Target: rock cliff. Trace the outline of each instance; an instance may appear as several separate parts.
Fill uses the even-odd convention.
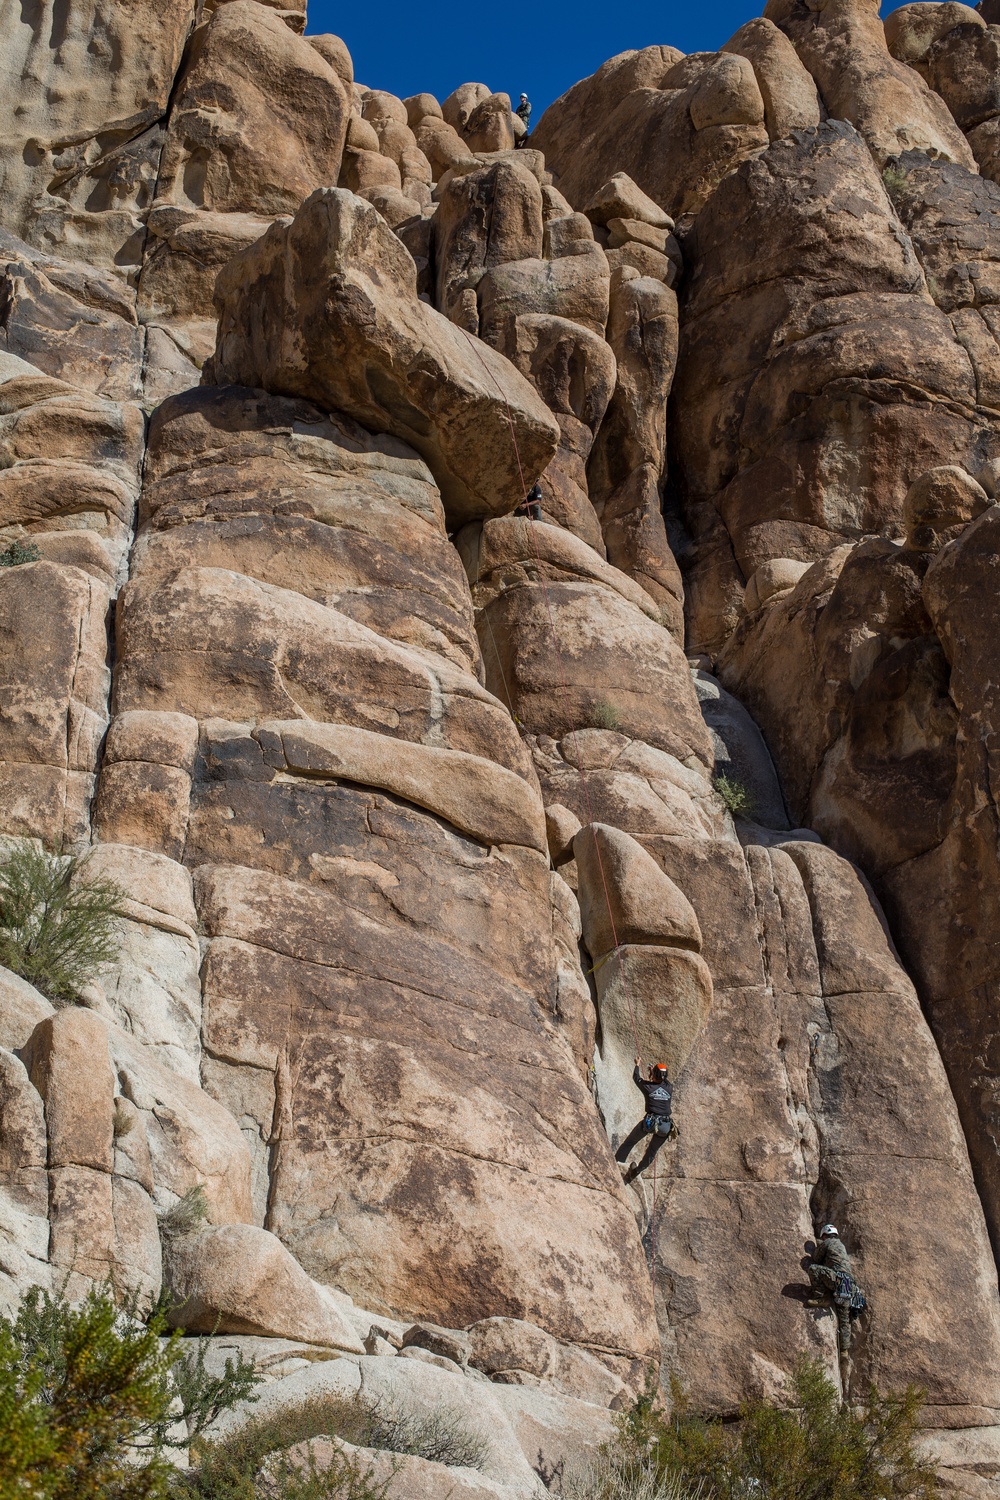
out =
[[[543,1494],[650,1377],[678,1376],[699,1408],[731,1416],[749,1398],[779,1396],[803,1352],[848,1384],[922,1385],[927,1446],[953,1492],[992,1495],[1000,1472],[1000,1148],[997,565],[1000,511],[1000,8],[920,1],[879,20],[877,0],[772,0],[715,55],[654,46],[616,56],[549,107],[528,139],[506,95],[465,83],[444,101],[359,87],[343,40],[307,34],[304,8],[249,0],[71,0],[54,10],[1,0],[5,126],[0,143],[0,826],[4,852],[32,839],[124,888],[119,957],[70,1006],[0,969],[0,1298],[9,1306],[33,1283],[172,1293],[178,1326],[267,1354],[273,1399],[363,1387],[406,1403],[465,1402],[496,1436],[478,1496]],[[838,1366],[834,1320],[803,1307],[804,1251],[826,1219],[838,1222],[869,1300],[848,1367]],[[669,1065],[680,1137],[629,1184],[614,1157],[643,1112],[632,1074],[635,1056]],[[542,519],[517,509],[537,480]],[[183,1226],[193,1191],[207,1219]]]

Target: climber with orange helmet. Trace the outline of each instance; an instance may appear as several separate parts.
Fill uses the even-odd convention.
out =
[[[653,1137],[641,1161],[623,1172],[624,1182],[630,1183],[650,1166],[668,1139],[677,1138],[678,1132],[672,1118],[672,1089],[666,1064],[661,1063],[651,1066],[647,1080],[642,1077],[640,1056],[636,1056],[633,1080],[644,1096],[646,1104],[646,1114],[616,1151],[616,1161],[623,1165],[635,1147],[647,1136]]]

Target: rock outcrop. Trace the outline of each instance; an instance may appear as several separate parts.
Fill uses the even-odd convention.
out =
[[[882,24],[876,0],[772,0],[715,54],[656,45],[616,56],[546,109],[529,139],[506,94],[469,82],[443,100],[358,85],[345,41],[306,33],[303,7],[251,0],[146,7],[66,2],[56,18],[12,9],[3,73],[11,106],[0,153],[0,866],[18,840],[89,855],[89,870],[123,888],[117,954],[69,1006],[0,969],[0,1304],[10,1309],[29,1285],[171,1295],[175,1324],[266,1361],[261,1413],[313,1395],[365,1393],[416,1414],[445,1405],[483,1429],[489,1453],[480,1472],[406,1460],[406,1493],[535,1500],[583,1460],[657,1369],[704,1410],[732,1418],[748,1399],[781,1398],[800,1355],[819,1357],[850,1396],[869,1382],[923,1387],[926,1443],[952,1491],[981,1499],[1000,1472],[1000,1251],[994,754],[1000,477],[1000,15],[993,4],[907,3]],[[803,1252],[828,1218],[838,1222],[869,1298],[848,1369],[837,1361],[833,1319],[804,1305]],[[669,1066],[680,1133],[634,1181],[616,1160],[642,1113],[635,1056]],[[377,1479],[385,1456],[358,1450]]]

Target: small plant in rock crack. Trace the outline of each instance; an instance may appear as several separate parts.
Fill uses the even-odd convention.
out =
[[[750,819],[754,817],[756,809],[755,800],[749,789],[735,778],[723,774],[716,777],[713,784],[715,790],[722,799],[730,813],[735,817]]]
[[[135,1123],[135,1117],[124,1108],[120,1099],[115,1104],[113,1119],[113,1134],[116,1141],[125,1137],[132,1133]]]
[[[37,546],[31,543],[23,544],[15,540],[4,550],[0,552],[0,568],[11,568],[40,560],[41,555]]]
[[[885,167],[882,174],[884,185],[891,196],[896,196],[903,192],[907,185],[907,174],[897,167],[891,164]]]
[[[600,699],[595,702],[590,715],[590,727],[610,731],[619,731],[621,727],[621,716],[619,711],[613,703],[606,699]]]
[[[102,967],[114,962],[120,952],[119,923],[127,897],[124,891],[111,881],[87,877],[88,856],[57,857],[27,842],[0,855],[0,963],[37,987],[53,1001],[74,1001]]]
[[[161,1235],[167,1238],[179,1238],[192,1233],[201,1228],[208,1220],[208,1203],[203,1185],[197,1184],[191,1188],[173,1205],[159,1216],[158,1222]]]

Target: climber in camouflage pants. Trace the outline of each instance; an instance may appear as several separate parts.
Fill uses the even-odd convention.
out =
[[[835,1226],[827,1224],[822,1231],[808,1271],[814,1294],[806,1304],[812,1307],[834,1307],[838,1326],[838,1347],[842,1357],[849,1353],[852,1337],[851,1312],[864,1309],[865,1299],[853,1276],[850,1258]]]

